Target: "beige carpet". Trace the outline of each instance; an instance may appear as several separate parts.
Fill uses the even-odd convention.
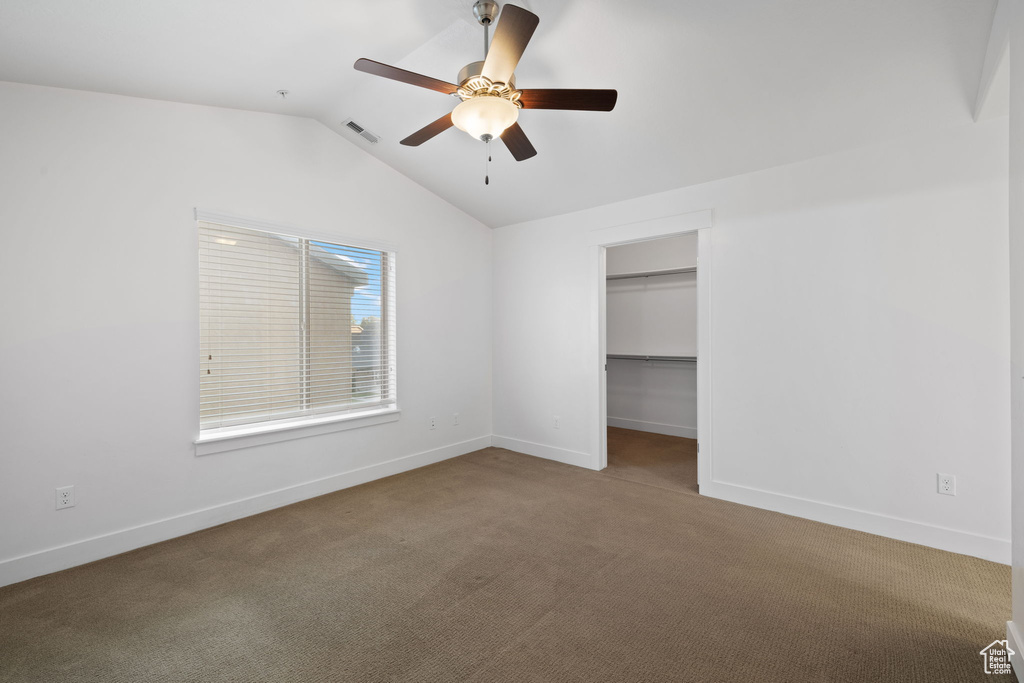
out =
[[[608,465],[603,473],[620,479],[688,493],[698,493],[697,478],[697,440],[618,428],[608,427]]]
[[[1002,635],[1008,617],[1010,572],[1005,566],[670,490],[491,448],[466,456],[0,590],[0,680],[21,682],[350,681],[527,681],[918,682],[1008,680],[983,675],[978,650]]]

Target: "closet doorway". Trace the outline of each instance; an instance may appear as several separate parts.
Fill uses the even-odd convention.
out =
[[[698,236],[696,232],[606,247],[605,259],[607,466],[604,472],[610,476],[687,493],[698,493],[698,375],[697,371],[698,321]]]

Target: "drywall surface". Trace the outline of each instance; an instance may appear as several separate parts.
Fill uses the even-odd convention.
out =
[[[695,363],[609,359],[607,375],[607,416],[609,426],[694,439],[698,436],[697,372]]]
[[[715,215],[710,242],[711,431],[700,452],[710,460],[711,480],[702,493],[1008,562],[1009,558],[1009,438],[1007,210],[1007,121],[1005,117],[903,139],[734,178],[496,230],[494,245],[494,406],[496,439],[547,456],[597,467],[600,447],[592,389],[598,385],[597,296],[591,291],[597,266],[591,231],[710,209]],[[936,473],[958,477],[958,496],[937,495]]]
[[[0,272],[4,302],[0,362],[0,584],[117,551],[488,445],[491,432],[491,231],[319,124],[306,119],[13,84],[0,84],[0,223],[3,227]],[[397,249],[398,395],[401,418],[395,422],[198,457],[192,444],[198,433],[198,255],[194,207],[288,225],[338,240],[383,242]],[[54,487],[75,485],[78,505],[58,512],[54,508]],[[438,416],[437,429],[427,429],[429,416]]]
[[[665,355],[695,356],[697,347],[696,330],[697,302],[696,298],[697,276],[693,272],[632,279],[607,280],[607,322],[608,354]]]
[[[672,356],[696,356],[697,288],[697,273],[678,273],[640,278],[607,280],[607,348],[609,354]],[[609,359],[607,375],[607,410],[609,425],[691,438],[697,436],[697,386],[696,365],[692,363]],[[648,272],[692,267],[696,265],[697,240],[695,234],[614,246],[606,251],[608,274]]]
[[[606,271],[608,275],[651,271],[690,267],[697,265],[697,241],[695,235],[682,235],[652,240],[648,240],[614,246],[608,249],[606,257]]]

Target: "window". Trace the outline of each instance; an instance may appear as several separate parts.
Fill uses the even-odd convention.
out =
[[[355,416],[394,407],[396,400],[394,294],[394,254],[243,227],[199,221],[200,290],[200,432],[244,425],[289,426],[322,416]]]

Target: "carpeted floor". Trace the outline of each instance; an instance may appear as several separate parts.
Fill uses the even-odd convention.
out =
[[[307,683],[342,681],[482,682],[569,681],[943,682],[1009,680],[984,675],[978,650],[1003,635],[1009,612],[1010,570],[1005,566],[554,463],[491,447],[456,459],[311,500],[74,569],[0,589],[0,680],[122,683],[207,681]]]
[[[698,493],[697,478],[697,440],[618,428],[608,427],[608,465],[602,473],[616,478],[687,493]]]

